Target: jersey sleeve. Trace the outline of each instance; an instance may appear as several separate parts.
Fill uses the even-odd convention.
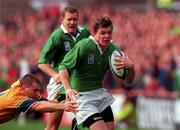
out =
[[[55,32],[51,34],[44,46],[40,54],[40,56],[38,60],[38,64],[44,63],[47,64],[51,64],[53,59],[53,57],[55,57],[57,49],[58,49],[58,46],[60,46],[60,42],[59,37],[60,34],[57,32]]]
[[[80,63],[81,57],[82,57],[85,50],[84,51],[84,47],[85,47],[83,42],[85,41],[83,40],[82,40],[78,42],[73,49],[66,54],[63,60],[59,66],[58,68],[58,72],[59,70],[68,69],[70,71],[76,67]]]
[[[47,101],[49,100],[43,97],[44,96],[39,96],[38,99],[38,101]]]
[[[22,100],[16,107],[17,110],[23,112],[27,113],[31,108],[37,101],[36,101],[32,99],[29,98]]]

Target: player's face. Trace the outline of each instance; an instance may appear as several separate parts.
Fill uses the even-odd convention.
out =
[[[107,47],[110,42],[112,38],[112,32],[113,30],[111,26],[107,27],[100,27],[95,34],[95,38],[96,40],[102,48],[103,48]]]
[[[30,98],[34,99],[34,100],[38,99],[39,95],[40,97],[40,92],[41,88],[38,84],[34,83],[30,86],[24,87],[24,90],[27,96]]]
[[[76,13],[72,13],[66,12],[64,17],[62,17],[62,23],[67,31],[73,35],[76,35],[77,33],[78,18],[78,14],[75,12]]]

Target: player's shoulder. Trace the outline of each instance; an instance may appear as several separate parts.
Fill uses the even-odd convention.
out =
[[[61,36],[63,32],[61,28],[59,27],[55,29],[51,34],[51,36]]]
[[[110,49],[115,50],[119,49],[118,45],[116,44],[118,43],[116,43],[112,41],[111,41],[109,45]]]
[[[84,30],[83,29],[89,30],[87,26],[80,24],[77,26],[81,28],[80,29]]]
[[[84,46],[88,44],[90,42],[90,38],[88,37],[86,38],[84,38],[77,43],[77,45],[81,46],[85,45]]]
[[[83,25],[78,25],[78,28],[83,32],[90,32],[89,28],[87,26]]]
[[[85,49],[86,48],[90,48],[92,44],[91,45],[92,42],[90,38],[88,37],[89,38],[85,38],[78,42],[75,46]]]

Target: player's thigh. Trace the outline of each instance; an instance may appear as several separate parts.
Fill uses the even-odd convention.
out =
[[[99,120],[95,122],[88,128],[91,130],[108,130],[108,129],[104,121],[103,120]]]
[[[105,122],[108,128],[108,130],[114,130],[115,126],[114,125],[114,118],[112,110],[110,106],[108,106],[105,110],[100,113],[100,114]]]
[[[99,120],[103,120],[103,119],[100,114],[101,113],[97,113],[90,115],[83,123],[84,126],[90,128],[90,126],[99,121]]]
[[[115,130],[115,128],[114,121],[109,121],[111,122],[105,122],[108,129],[109,130]]]

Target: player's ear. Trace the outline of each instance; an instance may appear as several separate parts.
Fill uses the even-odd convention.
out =
[[[60,20],[63,21],[64,17],[62,16],[60,16]]]
[[[24,90],[25,87],[24,83],[23,85],[22,83],[21,88],[23,88]]]
[[[28,87],[24,84],[22,84],[21,88],[24,89]]]

